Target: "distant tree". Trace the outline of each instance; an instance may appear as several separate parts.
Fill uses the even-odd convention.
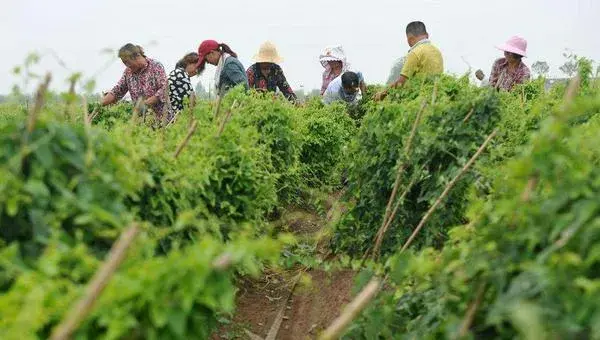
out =
[[[308,97],[313,97],[320,96],[321,94],[319,89],[314,89],[309,92]]]
[[[205,100],[210,99],[209,96],[209,94],[199,80],[198,82],[195,89],[196,96],[200,99],[204,99]]]
[[[535,74],[539,75],[537,76],[542,76],[546,77],[548,74],[550,68],[547,62],[543,61],[536,61],[532,66],[532,68]]]
[[[559,68],[563,73],[569,77],[574,77],[578,70],[578,57],[574,54],[570,53],[567,51],[563,53],[563,56],[567,59],[565,63],[560,67]]]
[[[395,82],[399,78],[404,64],[405,59],[404,57],[395,61],[391,69],[386,84],[390,85]]]

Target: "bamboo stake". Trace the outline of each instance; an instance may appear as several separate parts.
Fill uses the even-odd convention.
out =
[[[221,96],[217,96],[217,100],[215,109],[214,111],[213,120],[217,120],[216,119],[219,114],[219,110],[220,111],[222,97]]]
[[[27,125],[27,130],[29,134],[34,130],[37,119],[38,114],[45,102],[45,96],[51,80],[51,76],[49,73],[45,76],[44,80],[37,90],[34,104],[31,108],[29,113]]]
[[[378,258],[380,254],[380,250],[385,234],[389,228],[396,215],[401,203],[405,200],[406,196],[416,181],[416,177],[411,180],[411,181],[407,186],[397,202],[396,203],[392,212],[385,225],[377,233],[375,245],[373,251],[373,258],[374,260]]]
[[[474,163],[476,159],[480,156],[494,136],[497,134],[497,130],[494,130],[487,138],[477,151],[461,170],[451,181],[446,187],[442,193],[435,202],[430,208],[424,216],[409,238],[401,249],[402,252],[407,249],[410,245],[416,236],[435,211],[442,201],[458,181],[467,171]]]
[[[466,336],[474,320],[474,318],[481,302],[486,289],[486,285],[482,282],[479,286],[476,295],[475,299],[470,305],[461,324],[461,327],[457,338],[462,338]]]
[[[475,108],[473,107],[465,117],[462,122],[463,124],[466,123],[469,118],[473,115],[474,111]]]
[[[319,338],[321,340],[329,340],[338,339],[349,324],[367,305],[370,301],[378,292],[381,286],[381,282],[379,279],[375,278],[368,283],[367,285],[351,303],[347,306],[342,314],[323,332]]]
[[[438,90],[439,80],[439,76],[435,81],[432,95],[431,105],[433,106],[435,103],[437,98]]]
[[[234,101],[230,109],[227,113],[222,122],[221,123],[220,127],[217,134],[217,137],[221,137],[220,136],[224,130],[226,124],[230,118],[232,114],[233,109],[235,108],[237,104],[237,100],[234,100]]]
[[[174,158],[177,158],[183,149],[188,143],[195,131],[197,127],[197,122],[195,119],[187,134],[183,141],[180,144],[176,150],[174,154]]]
[[[297,284],[301,277],[301,272],[296,277],[292,283],[292,286],[284,303],[280,309],[265,339],[266,340],[275,340],[281,325],[288,302],[292,295]]]
[[[139,232],[138,224],[134,224],[125,231],[113,245],[105,261],[97,271],[87,287],[84,295],[78,302],[69,312],[66,317],[54,330],[50,340],[67,340],[92,310],[95,303],[117,269],[124,260],[128,249]]]
[[[87,100],[85,96],[82,96],[83,114],[83,122],[87,129],[89,126],[89,122],[90,124],[89,117],[90,113],[88,112],[87,105]],[[95,112],[95,109],[94,110]]]

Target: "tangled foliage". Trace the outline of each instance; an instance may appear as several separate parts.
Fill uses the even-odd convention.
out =
[[[393,288],[384,294],[348,334],[350,338],[417,338],[430,339],[467,337],[471,338],[582,339],[600,338],[599,274],[600,264],[600,174],[598,170],[600,153],[595,145],[600,128],[600,96],[582,96],[564,111],[558,107],[553,115],[545,120],[541,128],[516,159],[508,162],[498,170],[489,199],[475,198],[471,203],[470,215],[472,223],[452,229],[450,238],[441,251],[428,248],[418,252],[397,254],[388,261]],[[581,116],[591,117],[585,123],[573,126],[570,121]]]
[[[369,249],[382,222],[385,209],[394,184],[398,167],[404,167],[404,174],[398,197],[405,190],[409,190],[388,232],[383,245],[384,252],[392,251],[402,244],[424,214],[441,193],[448,182],[454,177],[491,131],[500,117],[498,95],[494,92],[473,87],[466,78],[459,79],[443,76],[435,83],[428,80],[423,82],[411,81],[408,86],[390,95],[390,99],[378,105],[373,105],[363,120],[357,136],[352,142],[348,152],[351,156],[348,173],[350,199],[355,201],[349,212],[336,227],[333,244],[337,250],[360,256]],[[419,237],[418,244],[440,246],[446,238],[446,231],[449,227],[463,223],[467,189],[473,177],[461,181],[431,220],[428,229]],[[424,103],[428,104],[425,108],[408,156],[404,152],[414,122]],[[412,181],[412,187],[407,188]]]
[[[23,120],[17,117],[0,128],[0,190],[2,194],[0,198],[0,236],[5,243],[18,242],[25,257],[39,256],[48,240],[58,232],[69,245],[82,241],[96,249],[106,249],[132,217],[125,204],[126,198],[135,194],[141,188],[144,172],[124,147],[114,141],[103,131],[86,129],[82,126],[71,126],[65,123],[57,122],[50,118],[39,121],[35,129],[29,133]]]

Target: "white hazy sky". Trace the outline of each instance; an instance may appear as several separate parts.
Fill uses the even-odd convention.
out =
[[[248,68],[260,44],[266,40],[274,41],[285,60],[282,66],[292,87],[310,89],[320,87],[322,68],[317,58],[325,45],[342,44],[354,69],[362,71],[369,83],[384,83],[394,61],[408,50],[404,30],[407,23],[414,20],[424,20],[433,41],[444,53],[446,72],[460,74],[468,70],[467,61],[474,69],[481,68],[488,74],[494,60],[502,54],[493,47],[513,35],[521,35],[529,41],[527,65],[541,59],[551,64],[551,74],[559,75],[558,67],[565,61],[561,54],[567,47],[577,54],[600,61],[600,45],[596,36],[600,30],[600,0],[429,0],[397,1],[375,0],[317,1],[231,0],[225,1],[179,0],[3,0],[0,13],[0,93],[8,93],[13,85],[20,81],[10,73],[14,66],[22,63],[29,52],[36,51],[43,56],[42,61],[34,70],[40,73],[51,71],[54,76],[54,88],[66,89],[66,78],[71,72],[78,71],[88,77],[96,75],[99,90],[111,89],[125,68],[114,55],[101,54],[101,50],[107,48],[117,49],[125,43],[132,42],[145,46],[147,56],[163,62],[168,73],[174,66],[175,62],[187,52],[195,51],[203,39],[214,39],[227,43],[238,53],[243,64]],[[214,68],[209,66],[201,79],[205,86],[213,76]],[[69,70],[60,66],[53,54],[63,60]]]

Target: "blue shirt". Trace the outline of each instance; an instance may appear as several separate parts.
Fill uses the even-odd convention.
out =
[[[323,96],[323,102],[326,104],[330,104],[335,101],[343,101],[350,104],[356,104],[360,98],[359,94],[361,91],[356,91],[355,93],[351,94],[346,93],[342,84],[342,75],[341,75],[332,80],[328,86]],[[363,82],[364,80],[361,72],[356,72],[359,79],[359,84]]]

